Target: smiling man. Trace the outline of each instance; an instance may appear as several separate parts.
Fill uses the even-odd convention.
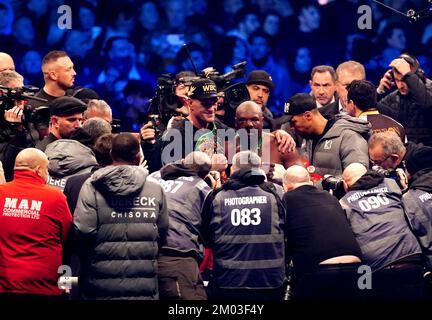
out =
[[[163,143],[162,162],[167,163],[178,160],[183,158],[195,149],[196,143],[203,134],[210,132],[216,132],[217,129],[227,129],[227,127],[216,118],[217,102],[217,88],[215,83],[209,79],[198,79],[193,81],[188,91],[187,96],[182,97],[182,101],[189,109],[189,115],[185,118],[173,122],[171,126],[163,135]]]

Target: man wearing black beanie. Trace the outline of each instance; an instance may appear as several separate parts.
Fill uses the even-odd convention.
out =
[[[424,146],[420,146],[407,152],[405,163],[409,179],[409,190],[404,194],[403,198],[406,210],[405,210],[413,230],[419,241],[424,255],[425,267],[424,278],[425,280],[426,298],[432,298],[432,206],[432,147]]]

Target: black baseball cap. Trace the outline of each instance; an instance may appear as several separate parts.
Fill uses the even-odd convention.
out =
[[[317,108],[316,102],[312,96],[306,93],[298,93],[291,97],[288,102],[285,103],[285,114],[292,116],[298,115],[304,113],[304,112],[313,110]]]
[[[200,79],[194,80],[190,86],[188,93],[188,96],[192,99],[213,99],[217,98],[217,90],[216,83],[209,79],[204,78],[206,79]]]
[[[79,99],[73,97],[66,96],[60,97],[53,100],[50,104],[50,116],[68,116],[73,114],[82,113],[87,109],[87,105]]]
[[[250,72],[247,78],[246,83],[247,85],[252,84],[258,84],[263,85],[267,87],[272,90],[274,89],[274,84],[272,80],[272,78],[266,71],[262,70],[255,70],[251,72]]]

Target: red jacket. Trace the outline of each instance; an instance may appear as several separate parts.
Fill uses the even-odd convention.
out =
[[[30,170],[15,171],[13,181],[0,186],[0,293],[13,293],[51,295],[57,295],[62,294],[56,283],[59,277],[57,270],[62,263],[63,244],[66,240],[71,226],[72,216],[68,208],[66,198],[60,190],[46,185],[42,178]]]

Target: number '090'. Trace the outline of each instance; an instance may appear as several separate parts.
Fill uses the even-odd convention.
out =
[[[358,203],[360,207],[363,211],[369,211],[372,209],[376,209],[383,205],[385,205],[389,204],[389,199],[385,196],[381,194],[376,195],[378,196],[372,196],[365,199],[359,201]]]

